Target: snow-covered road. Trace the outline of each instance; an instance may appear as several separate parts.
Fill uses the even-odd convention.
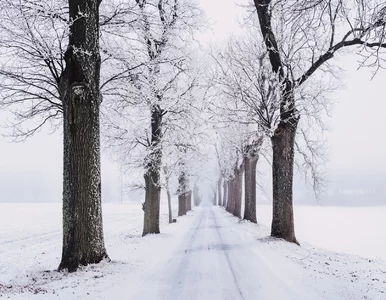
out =
[[[321,295],[315,290],[314,283],[307,282],[309,278],[302,278],[302,273],[291,272],[287,262],[272,253],[267,258],[267,253],[261,252],[256,247],[256,241],[251,237],[244,234],[225,218],[223,211],[212,206],[201,206],[197,211],[193,225],[186,234],[181,244],[173,253],[169,260],[157,267],[155,273],[145,279],[139,291],[134,294],[132,299],[210,299],[214,300],[235,299],[320,299]],[[311,287],[312,291],[306,291]]]
[[[44,215],[36,217],[34,230],[29,233],[20,234],[17,222],[7,221],[10,230],[8,234],[0,235],[0,246],[7,255],[0,262],[0,294],[11,299],[96,299],[203,300],[259,299],[266,300],[307,300],[311,299],[348,300],[365,299],[386,300],[386,264],[383,260],[375,261],[355,256],[335,253],[305,244],[299,246],[270,238],[266,227],[242,221],[232,216],[222,208],[207,205],[195,208],[175,224],[167,225],[164,211],[162,215],[162,234],[141,238],[141,205],[119,206],[105,206],[105,230],[107,250],[113,261],[83,268],[77,272],[69,274],[55,272],[60,252],[60,222],[55,223],[60,212],[51,207],[50,222],[40,222]]]
[[[149,276],[141,278],[131,291],[129,299],[162,299],[166,300],[175,299],[209,299],[213,300],[238,299],[294,299],[298,300],[337,299],[363,299],[370,290],[358,292],[358,288],[354,288],[354,281],[349,282],[339,271],[328,273],[330,264],[320,260],[324,260],[323,254],[313,253],[310,259],[310,254],[298,246],[275,240],[268,237],[256,237],[256,225],[244,222],[242,224],[219,207],[207,206],[202,206],[195,209],[194,219],[188,231],[182,236],[180,244],[171,252],[170,257],[157,265]]]

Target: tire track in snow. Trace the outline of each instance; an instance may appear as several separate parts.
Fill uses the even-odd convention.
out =
[[[233,278],[239,294],[242,300],[245,300],[245,298],[242,291],[233,267],[232,264],[227,248],[222,249],[222,250],[225,256],[229,266],[229,268],[232,274]],[[219,229],[220,227],[218,226],[217,219],[215,215],[212,206],[210,209],[211,214],[213,217],[215,225],[216,232],[220,238],[223,244],[224,242],[224,241]]]
[[[236,299],[245,300],[244,296],[236,276],[228,251],[231,247],[225,243],[221,236],[214,212],[212,207],[205,206],[199,208],[200,214],[198,220],[195,224],[187,242],[181,247],[178,265],[174,270],[170,270],[173,274],[169,279],[172,286],[166,293],[165,299],[176,299],[175,296],[178,295],[185,299],[202,299],[199,294],[201,287],[205,289],[204,282],[210,280],[215,287],[216,281],[221,283],[224,276],[228,278],[228,284],[225,284],[226,288],[222,292],[224,298],[214,298],[217,299]],[[194,284],[198,287],[193,295],[188,291]],[[206,262],[211,262],[211,268],[210,273],[206,272],[208,268]],[[220,287],[216,292],[221,294]],[[170,263],[173,263],[171,258]],[[231,288],[232,284],[235,287]]]
[[[190,236],[186,243],[181,247],[185,251],[181,254],[182,256],[181,260],[172,277],[173,284],[171,290],[172,297],[176,290],[181,290],[186,282],[187,272],[185,272],[191,265],[190,255],[192,251],[194,242],[196,241],[198,232],[202,230],[203,226],[202,225],[203,221],[206,220],[206,216],[205,212],[200,214],[199,220],[194,223],[193,231]],[[168,261],[172,263],[173,258]],[[173,298],[168,298],[171,299]]]

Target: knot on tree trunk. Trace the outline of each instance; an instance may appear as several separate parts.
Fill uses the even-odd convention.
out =
[[[81,99],[81,98],[85,98],[85,94],[86,94],[89,87],[88,84],[81,82],[74,82],[71,87],[73,95]]]

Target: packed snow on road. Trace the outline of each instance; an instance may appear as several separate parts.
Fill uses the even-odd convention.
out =
[[[258,206],[259,216],[263,224],[254,224],[238,220],[220,207],[205,205],[195,208],[185,216],[178,218],[177,223],[167,225],[167,209],[161,208],[162,234],[142,237],[142,215],[141,205],[137,203],[122,204],[103,204],[106,245],[111,261],[85,267],[76,273],[56,272],[61,252],[61,204],[0,204],[0,295],[6,299],[166,299],[276,299],[363,299],[386,300],[386,237],[383,231],[377,231],[378,235],[365,234],[360,228],[371,228],[372,220],[384,220],[376,225],[385,228],[385,219],[377,218],[386,213],[386,207],[364,208],[359,219],[356,209],[340,208],[328,219],[329,208],[317,207],[296,207],[297,223],[308,222],[308,226],[299,228],[298,235],[301,246],[270,238],[268,225],[270,210],[268,206]],[[340,249],[339,240],[347,241],[351,251],[346,251],[357,255],[333,252],[336,248]],[[316,242],[321,248],[308,244],[309,240]],[[339,230],[342,224],[348,230],[343,233]],[[324,228],[337,228],[324,234]],[[378,250],[371,251],[371,244]],[[319,223],[324,215],[324,224]],[[336,222],[343,217],[341,224]],[[361,238],[358,233],[366,235]]]

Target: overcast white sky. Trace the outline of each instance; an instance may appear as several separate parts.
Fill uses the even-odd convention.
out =
[[[326,121],[330,124],[331,132],[327,133],[330,160],[327,167],[332,170],[347,171],[365,175],[369,173],[383,173],[386,169],[386,143],[383,138],[384,116],[386,107],[385,94],[386,70],[380,70],[375,78],[371,81],[371,71],[367,69],[357,70],[356,57],[348,57],[337,62],[339,66],[347,70],[345,80],[345,89],[336,92],[333,118]],[[9,201],[61,201],[62,155],[62,137],[60,131],[49,136],[45,130],[24,143],[12,144],[8,143],[6,139],[0,137],[0,202]],[[225,37],[228,32],[236,32],[240,30],[235,16],[242,9],[236,6],[233,0],[201,0],[201,4],[207,15],[212,27],[212,32],[205,35],[202,41],[220,39]],[[116,166],[103,155],[102,171],[104,200],[111,201],[119,201],[120,195],[120,189],[119,172]]]
[[[386,105],[384,87],[386,80],[386,70],[379,70],[376,76],[372,79],[372,70],[366,69],[358,69],[358,57],[352,55],[334,60],[338,66],[346,70],[343,80],[345,86],[334,94],[335,105],[333,111],[333,118],[325,120],[330,125],[331,131],[327,133],[330,160],[329,165],[330,169],[360,170],[364,172],[384,172],[386,168],[386,143],[382,138],[383,134],[381,130],[383,128]],[[249,0],[201,0],[201,4],[213,26],[212,35],[208,40],[225,37],[230,32],[240,32],[239,22],[245,10],[237,4],[246,4]]]

